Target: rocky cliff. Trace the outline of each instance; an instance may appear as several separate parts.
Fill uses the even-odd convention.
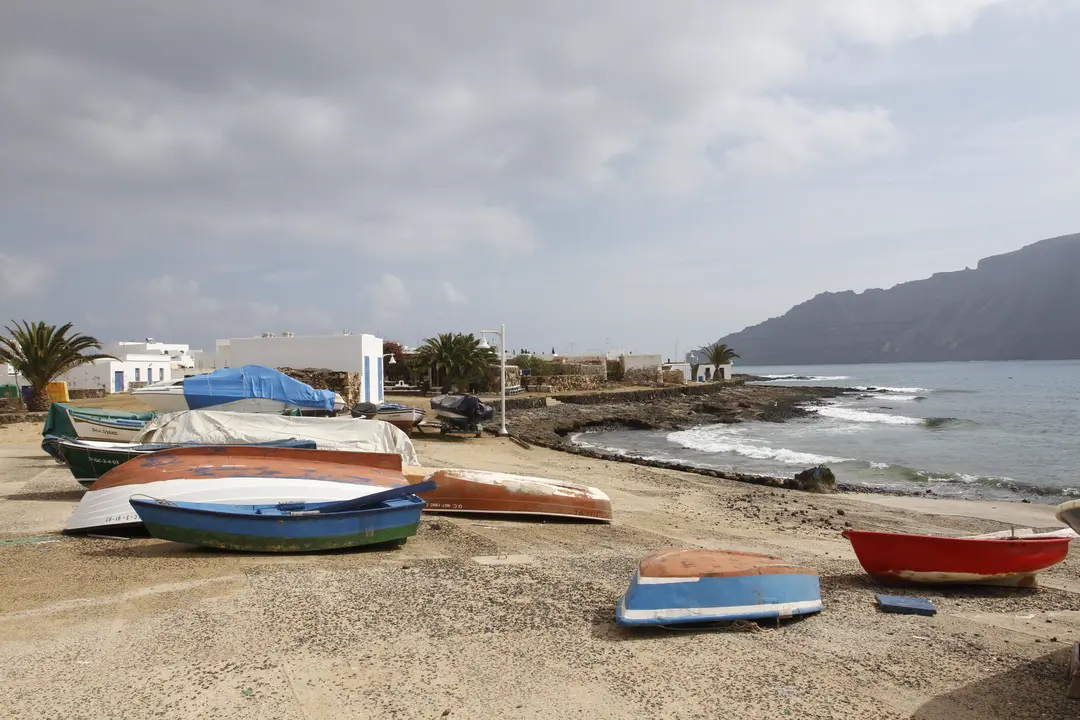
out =
[[[935,274],[932,278],[905,283],[886,290],[873,289],[862,292],[823,293],[780,316],[719,339],[741,353],[743,365],[835,364],[883,362],[988,360],[1039,360],[1080,358],[1080,233],[1041,241],[1013,252],[982,259],[976,269]]]

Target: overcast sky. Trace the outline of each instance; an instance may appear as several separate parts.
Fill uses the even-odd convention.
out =
[[[154,336],[212,349],[214,338],[264,333],[372,332],[410,344],[439,331],[474,331],[507,324],[511,348],[579,350],[615,347],[672,355],[773,316],[820,292],[886,286],[965,266],[1043,238],[1080,230],[1080,2],[1076,0],[645,0],[424,2],[197,0],[0,0],[0,318],[68,321],[106,341]]]

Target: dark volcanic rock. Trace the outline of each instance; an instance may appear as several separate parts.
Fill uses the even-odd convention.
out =
[[[930,278],[901,284],[887,290],[871,289],[859,294],[852,292],[824,293],[791,309],[788,313],[718,340],[737,349],[746,365],[829,364],[920,361],[1080,359],[1080,233],[1041,241],[1011,253],[981,259],[976,270],[939,273]]]

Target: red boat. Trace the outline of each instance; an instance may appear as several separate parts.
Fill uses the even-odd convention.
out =
[[[877,581],[896,584],[977,584],[1028,587],[1036,586],[1036,573],[1063,561],[1069,550],[1069,538],[998,539],[956,538],[869,531],[846,530],[842,533],[851,543],[861,566]]]

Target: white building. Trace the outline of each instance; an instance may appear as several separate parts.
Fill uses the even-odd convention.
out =
[[[161,353],[114,353],[118,359],[104,359],[80,366],[63,375],[59,380],[67,382],[69,389],[103,389],[108,393],[126,392],[132,388],[172,379],[172,362],[169,356]]]
[[[171,359],[173,370],[191,369],[196,367],[196,361],[192,354],[197,354],[202,351],[191,351],[189,344],[169,343],[156,342],[153,338],[147,338],[143,341],[121,341],[106,347],[105,352],[120,357],[125,354],[131,353],[140,354],[161,354],[166,355]]]
[[[681,370],[688,382],[707,382],[715,380],[726,380],[732,378],[733,370],[733,363],[728,363],[716,366],[708,362],[707,356],[700,351],[691,351],[686,353],[685,362],[665,364],[665,369]],[[696,378],[691,377],[691,362],[699,365]]]
[[[269,367],[316,368],[361,373],[361,398],[363,402],[381,403],[383,399],[384,369],[383,339],[367,334],[350,334],[300,337],[284,332],[281,337],[267,332],[261,337],[218,339],[216,345],[216,368],[238,367],[251,364]]]

